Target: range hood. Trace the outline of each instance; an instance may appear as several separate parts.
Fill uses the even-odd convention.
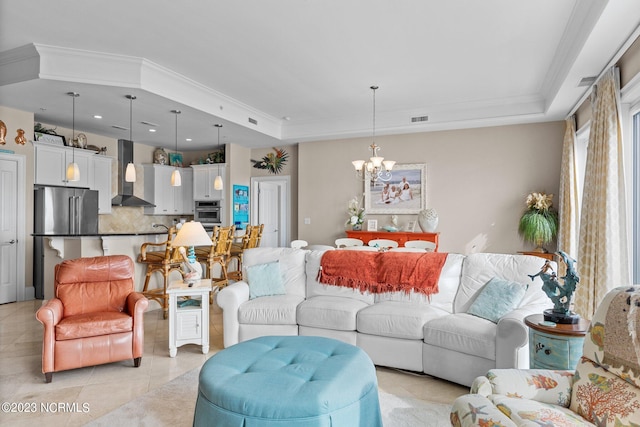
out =
[[[128,140],[118,139],[118,195],[112,199],[112,206],[139,207],[154,207],[155,205],[133,195],[133,189],[134,183],[125,181],[125,172],[127,164],[133,161],[133,142]]]

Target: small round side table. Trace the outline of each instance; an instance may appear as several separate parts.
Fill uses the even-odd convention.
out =
[[[525,317],[525,323],[529,328],[529,341],[530,369],[547,369],[574,370],[581,356],[584,339],[589,329],[590,321],[581,318],[578,324],[558,324],[551,326],[541,324],[544,320],[543,314],[536,314]]]

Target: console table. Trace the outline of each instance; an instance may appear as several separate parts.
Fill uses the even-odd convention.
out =
[[[439,232],[431,233],[407,232],[400,231],[396,232],[378,231],[346,231],[347,237],[361,239],[366,246],[370,240],[377,239],[387,239],[395,241],[402,247],[406,241],[413,240],[421,240],[433,242],[436,246],[434,251],[438,251]]]

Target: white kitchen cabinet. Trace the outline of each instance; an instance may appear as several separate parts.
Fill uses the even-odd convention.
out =
[[[93,158],[95,151],[91,151],[51,145],[34,143],[35,153],[35,184],[91,188],[93,179],[93,174],[91,170]],[[66,169],[68,164],[74,160],[78,165],[80,173],[80,181],[68,181],[66,178]]]
[[[214,190],[214,181],[219,172],[223,179],[223,182],[227,182],[225,175],[226,166],[223,164],[207,164],[205,165],[192,165],[193,171],[193,201],[204,200],[204,201],[213,200],[220,200],[224,199],[224,190]]]
[[[92,189],[98,190],[99,194],[99,214],[107,214],[111,213],[112,187],[112,158],[107,156],[99,155],[93,155],[93,182]]]
[[[162,215],[184,215],[193,213],[192,184],[193,177],[190,168],[177,168],[180,169],[182,185],[178,187],[171,186],[171,176],[176,167],[157,164],[147,164],[143,165],[144,171],[144,199],[155,204],[155,207],[144,207],[145,214]]]

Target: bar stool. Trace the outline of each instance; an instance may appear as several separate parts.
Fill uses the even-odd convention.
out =
[[[213,246],[209,247],[195,247],[195,253],[197,261],[206,264],[206,276],[212,280],[212,286],[218,286],[220,289],[228,284],[227,262],[230,255],[231,246],[233,242],[235,230],[235,226],[223,227],[216,226],[213,230],[212,235]],[[217,278],[213,278],[213,270],[215,264],[219,264],[221,268],[221,275]]]
[[[233,244],[231,248],[230,256],[227,263],[227,268],[233,260],[236,262],[236,270],[230,271],[228,273],[230,279],[238,281],[243,279],[242,270],[242,258],[244,250],[252,248],[259,247],[264,226],[264,224],[254,226],[247,225],[245,233],[242,237],[242,240],[240,244]]]
[[[146,275],[142,293],[147,298],[157,301],[160,305],[163,311],[163,318],[166,319],[168,315],[168,296],[167,291],[169,275],[174,270],[179,272],[183,275],[181,268],[182,259],[177,250],[173,247],[171,243],[177,232],[176,227],[170,227],[168,230],[167,240],[160,242],[146,242],[141,245],[140,252],[137,259],[138,263],[146,264]],[[148,288],[151,275],[155,272],[160,272],[163,276],[163,287],[151,289]],[[151,247],[155,247],[159,250],[153,251],[147,250]]]

